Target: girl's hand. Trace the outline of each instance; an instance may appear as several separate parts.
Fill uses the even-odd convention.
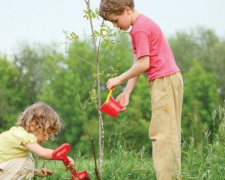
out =
[[[67,171],[69,169],[73,169],[74,167],[74,160],[72,158],[68,157],[69,161],[67,168],[66,166]]]
[[[36,168],[35,173],[35,174],[39,176],[44,177],[49,176],[54,174],[54,171],[51,171],[47,169],[43,168],[42,168],[38,170]]]

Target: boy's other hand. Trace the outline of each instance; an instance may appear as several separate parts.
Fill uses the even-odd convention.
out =
[[[127,106],[129,103],[129,97],[130,95],[124,92],[122,92],[116,99],[117,102],[123,107],[121,111],[125,111],[127,107]]]

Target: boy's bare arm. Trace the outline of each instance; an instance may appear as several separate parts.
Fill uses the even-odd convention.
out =
[[[139,77],[139,75],[131,79],[129,79],[127,84],[123,92],[130,95],[133,90],[134,87]],[[133,64],[135,64],[138,60],[137,59],[137,55],[135,54],[133,54]]]
[[[121,81],[123,82],[133,78],[140,75],[142,73],[149,69],[150,65],[150,63],[149,56],[144,56],[142,57],[134,63],[132,67],[128,70],[119,76],[118,77],[120,80]]]
[[[107,83],[106,84],[108,90],[109,90],[121,84],[125,81],[130,80],[127,85],[126,87],[127,87],[126,91],[130,94],[134,86],[135,85],[139,75],[149,69],[150,65],[150,63],[149,56],[143,56],[138,60],[134,61],[134,63],[132,67],[128,70],[119,76],[118,76],[114,78],[109,79]]]

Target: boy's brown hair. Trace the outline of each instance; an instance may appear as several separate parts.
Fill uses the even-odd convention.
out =
[[[107,20],[107,15],[109,14],[122,15],[126,6],[127,6],[131,9],[133,10],[134,8],[134,0],[101,0],[100,6],[99,9],[99,13],[101,17],[105,20]]]

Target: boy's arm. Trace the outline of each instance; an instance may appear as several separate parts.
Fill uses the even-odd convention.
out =
[[[133,90],[134,87],[139,77],[139,75],[136,75],[138,76],[131,78],[133,79],[129,79],[127,84],[123,92],[129,95],[130,95]],[[136,54],[133,54],[133,65],[138,61],[137,58]]]
[[[110,90],[114,87],[119,85],[123,83],[125,81],[130,80],[127,85],[125,89],[126,89],[126,92],[131,93],[131,92],[133,89],[140,74],[144,72],[149,69],[150,65],[150,61],[149,56],[144,56],[137,60],[136,55],[134,55],[134,62],[132,67],[128,70],[119,76],[118,76],[114,78],[109,79],[106,84],[107,89]]]
[[[136,56],[135,58],[134,56],[134,62],[132,67],[128,70],[122,74],[117,78],[121,79],[119,80],[123,82],[140,75],[142,73],[149,69],[150,65],[150,63],[149,56],[145,56],[141,57],[141,58],[137,60]]]
[[[128,82],[124,90],[116,99],[122,106],[123,108],[122,107],[121,111],[125,111],[129,103],[129,101],[130,95],[139,77],[140,76],[137,76],[129,80],[128,81]]]
[[[129,99],[130,95],[134,88],[134,86],[135,86],[140,74],[138,74],[138,75],[128,80],[128,82],[124,90],[116,99],[123,107],[121,111],[125,111],[129,103]],[[142,61],[143,59],[137,60],[136,55],[137,54],[134,54],[133,59],[134,59],[133,62],[133,66],[135,66],[135,65],[138,61]],[[146,61],[148,60],[149,62],[149,59],[147,58],[145,59],[144,58],[144,62],[146,59]]]

